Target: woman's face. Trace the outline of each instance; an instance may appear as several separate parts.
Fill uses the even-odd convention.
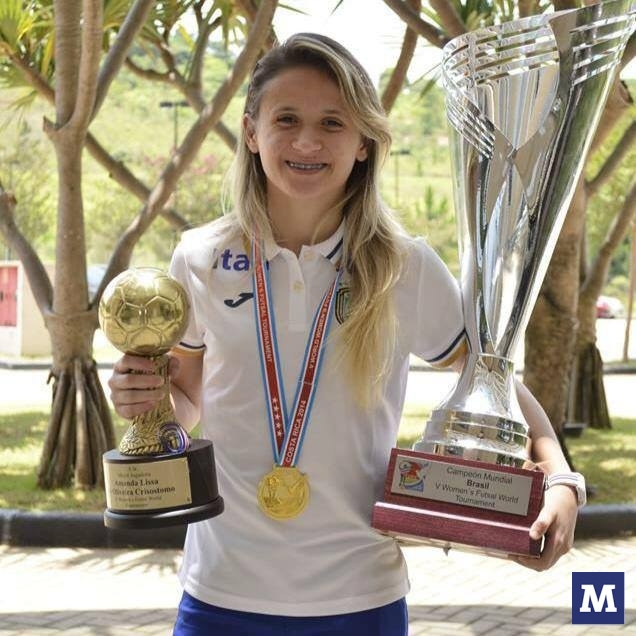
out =
[[[337,84],[325,73],[310,67],[296,67],[284,71],[265,84],[258,113],[255,119],[246,114],[244,118],[247,144],[251,152],[258,153],[267,179],[268,204],[273,205],[289,205],[300,201],[328,208],[343,197],[347,180],[356,161],[363,161],[368,157],[361,133],[355,126],[342,100]]]

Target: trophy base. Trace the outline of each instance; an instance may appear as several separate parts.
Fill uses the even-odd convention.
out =
[[[492,556],[505,557],[512,554],[539,557],[542,547],[542,540],[532,540],[529,535],[529,529],[539,513],[543,498],[544,476],[542,472],[393,448],[391,455],[383,499],[374,505],[371,525],[380,532],[405,541],[476,551]]]
[[[124,455],[117,450],[108,451],[103,457],[106,491],[107,507],[104,513],[104,525],[114,529],[151,529],[192,523],[216,516],[224,510],[224,502],[218,492],[212,441],[195,439],[185,453],[138,456]]]

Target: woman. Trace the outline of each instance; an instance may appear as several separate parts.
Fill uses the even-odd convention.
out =
[[[396,443],[411,352],[437,365],[460,365],[466,348],[459,286],[426,242],[407,237],[379,196],[379,175],[391,142],[386,118],[368,74],[346,49],[331,39],[316,34],[298,34],[265,55],[254,69],[248,90],[234,172],[233,212],[206,226],[185,233],[172,259],[171,272],[187,289],[192,305],[190,324],[181,344],[172,351],[171,391],[178,420],[188,430],[200,422],[202,435],[214,440],[219,487],[227,507],[221,516],[189,526],[180,576],[184,591],[174,634],[407,634],[406,596],[408,589],[406,566],[397,542],[370,528],[372,506],[381,494],[390,450]],[[154,406],[164,390],[147,360],[125,355],[115,366],[110,385],[117,413],[130,418]],[[540,570],[551,565],[571,546],[577,507],[571,487],[557,486],[547,493],[545,507],[531,532],[550,535],[540,560],[519,560]],[[534,437],[535,459],[553,473],[569,470],[548,421],[530,394],[521,387],[520,398]]]

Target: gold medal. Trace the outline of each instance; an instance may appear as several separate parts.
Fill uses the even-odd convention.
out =
[[[301,514],[309,501],[309,486],[306,474],[302,473],[294,466],[287,467],[274,465],[273,469],[262,478],[258,486],[257,497],[260,508],[268,516],[276,520],[291,519]]]

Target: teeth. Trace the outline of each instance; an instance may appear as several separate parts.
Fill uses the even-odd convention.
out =
[[[302,163],[298,163],[289,161],[288,164],[291,167],[295,169],[306,170],[314,170],[322,168],[324,164],[320,163],[308,164]]]

